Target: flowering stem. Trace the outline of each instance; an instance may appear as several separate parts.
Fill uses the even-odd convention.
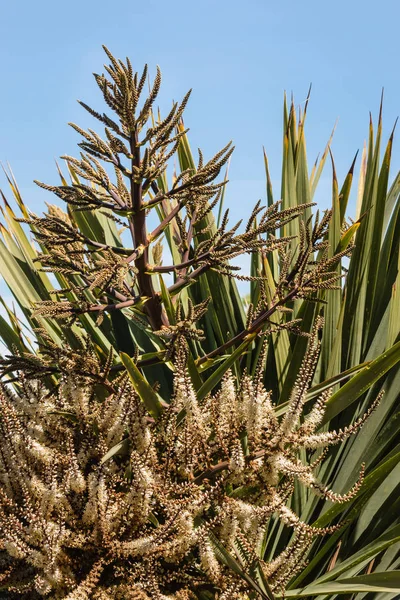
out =
[[[279,307],[285,305],[292,300],[298,291],[298,287],[296,285],[287,295],[279,300],[269,308],[261,313],[257,319],[253,322],[251,326],[243,330],[222,345],[211,352],[205,355],[196,362],[197,366],[206,362],[210,359],[222,353],[232,346],[244,340],[247,336],[260,331],[265,323],[276,311]]]
[[[135,169],[139,169],[141,164],[140,151],[140,147],[138,144],[137,131],[133,131],[130,140],[130,147],[132,158],[131,201],[133,210],[135,214],[129,218],[129,225],[135,248],[142,247],[143,251],[135,258],[135,266],[137,269],[137,279],[140,295],[149,298],[145,305],[145,309],[151,326],[153,330],[158,330],[164,325],[169,324],[166,315],[162,308],[160,300],[154,289],[151,276],[146,271],[146,266],[148,262],[148,245],[146,223],[146,211],[142,210],[142,183],[134,180]]]

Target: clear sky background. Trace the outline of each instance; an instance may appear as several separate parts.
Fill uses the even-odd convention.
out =
[[[200,145],[207,158],[233,138],[236,149],[231,165],[227,200],[234,217],[246,216],[257,199],[266,197],[262,147],[266,146],[278,199],[282,140],[282,102],[284,90],[294,94],[296,104],[304,103],[310,82],[313,86],[309,110],[307,131],[309,167],[323,149],[336,120],[338,124],[332,147],[340,181],[344,178],[357,149],[361,149],[368,132],[369,109],[377,119],[381,90],[385,86],[384,132],[387,137],[400,110],[399,40],[400,0],[337,0],[333,2],[280,0],[200,0],[196,2],[177,0],[120,0],[114,3],[103,0],[58,1],[2,0],[1,5],[0,34],[1,63],[0,160],[11,164],[27,205],[38,214],[44,210],[44,201],[52,202],[52,196],[34,186],[32,179],[58,184],[54,160],[63,154],[76,154],[79,137],[66,123],[71,120],[83,126],[98,126],[75,101],[79,98],[94,107],[99,106],[100,95],[91,73],[101,72],[105,57],[101,47],[104,42],[117,57],[129,56],[138,71],[147,61],[152,75],[158,63],[164,76],[159,105],[164,112],[192,86],[193,92],[185,117],[193,150]],[[328,163],[317,198],[326,207],[330,201],[331,169]],[[392,176],[400,165],[399,143],[395,140]],[[6,191],[6,179],[0,175],[0,186]]]

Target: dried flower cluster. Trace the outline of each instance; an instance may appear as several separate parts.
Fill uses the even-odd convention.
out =
[[[262,358],[254,378],[244,374],[237,389],[234,376],[226,373],[218,392],[198,402],[187,368],[187,342],[180,336],[175,355],[174,393],[157,421],[149,415],[125,374],[108,383],[109,365],[90,369],[97,377],[86,377],[81,365],[96,360],[89,347],[53,357],[62,375],[54,390],[45,385],[43,379],[25,375],[22,363],[18,393],[3,386],[0,397],[0,582],[10,598],[65,598],[69,600],[150,599],[155,600],[205,598],[228,600],[248,598],[252,586],[228,566],[226,556],[238,556],[243,571],[250,574],[259,568],[272,590],[280,590],[302,565],[306,552],[314,536],[332,531],[336,526],[319,530],[301,521],[287,504],[296,480],[332,502],[344,502],[357,494],[364,474],[346,496],[341,496],[324,486],[314,474],[326,454],[319,451],[345,439],[360,428],[374,407],[350,426],[338,432],[318,432],[330,391],[324,392],[304,418],[303,408],[319,354],[318,323],[310,337],[307,355],[293,389],[285,415],[278,419],[262,380],[264,366]],[[294,530],[290,544],[269,562],[265,562],[264,534],[271,518],[277,518]],[[96,389],[104,384],[109,393],[101,395]],[[307,464],[299,459],[305,454],[313,459]]]

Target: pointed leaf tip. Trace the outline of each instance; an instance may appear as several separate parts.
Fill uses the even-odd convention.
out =
[[[354,174],[354,172],[356,161],[358,156],[359,150],[357,150],[353,160],[351,166],[349,170],[349,174],[352,175]]]

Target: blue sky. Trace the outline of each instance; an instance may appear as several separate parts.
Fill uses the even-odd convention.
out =
[[[101,0],[70,0],[66,2],[17,0],[2,3],[0,33],[1,65],[0,160],[11,164],[25,200],[31,209],[39,214],[52,198],[32,183],[34,178],[50,183],[58,183],[54,162],[62,154],[76,154],[79,137],[66,123],[71,120],[83,126],[97,126],[75,102],[78,97],[96,108],[101,99],[91,73],[101,72],[105,57],[101,48],[103,42],[118,56],[129,56],[138,71],[146,61],[153,75],[157,62],[161,67],[164,81],[160,97],[161,108],[166,111],[172,99],[180,99],[190,86],[194,90],[185,118],[193,148],[200,146],[208,157],[232,138],[236,149],[231,165],[227,200],[234,217],[245,216],[265,191],[262,146],[266,146],[278,199],[281,152],[283,92],[294,93],[296,104],[304,102],[309,85],[313,85],[307,132],[310,167],[325,145],[335,121],[339,119],[332,147],[340,180],[344,177],[356,150],[361,149],[368,130],[368,112],[378,113],[381,88],[385,86],[384,129],[387,136],[400,110],[398,56],[398,36],[400,8],[399,0],[318,2],[314,0],[280,2],[267,0],[203,0],[195,3],[178,0],[119,1],[115,4]],[[331,174],[329,164],[320,185],[319,199],[326,206],[329,202]],[[393,172],[399,167],[399,144],[395,142]],[[0,187],[6,188],[5,179],[0,177]]]

